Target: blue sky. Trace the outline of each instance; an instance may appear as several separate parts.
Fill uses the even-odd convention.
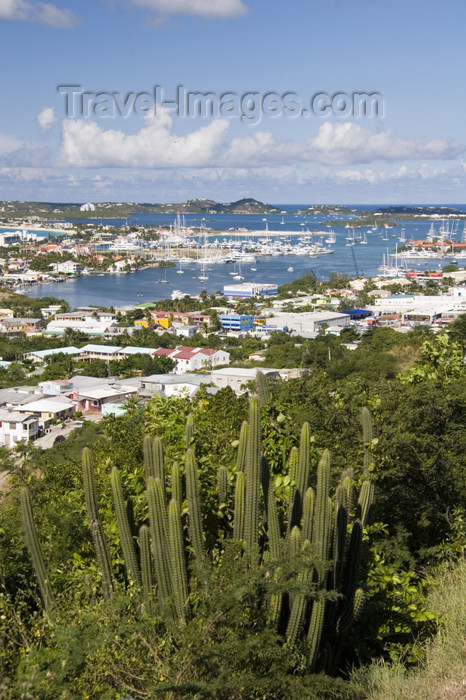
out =
[[[466,3],[460,0],[296,0],[292,3],[267,0],[68,0],[46,3],[33,0],[0,0],[0,89],[0,198],[52,201],[180,201],[201,196],[229,202],[247,195],[270,203],[457,203],[466,201],[466,104],[464,87]],[[182,116],[159,100],[174,100],[178,84],[187,92],[213,93],[216,114]],[[58,85],[76,85],[89,94],[88,112],[65,110],[65,96]],[[378,93],[379,116],[351,113],[352,94]],[[294,95],[291,114],[283,95]],[[336,94],[344,95],[345,102],[330,99]],[[229,106],[220,96],[231,92]],[[311,97],[320,96],[311,112]],[[308,114],[297,115],[298,103]]]

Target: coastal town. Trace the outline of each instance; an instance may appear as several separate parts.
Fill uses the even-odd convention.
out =
[[[32,299],[16,293],[12,279],[24,286],[40,272],[31,270],[36,260],[49,260],[51,256],[70,257],[63,262],[50,263],[47,274],[80,276],[84,270],[76,259],[90,254],[91,249],[66,240],[50,243],[17,234],[0,234],[5,252],[2,296],[8,305],[0,309],[0,336],[2,343],[0,406],[0,444],[12,448],[22,442],[37,441],[37,445],[52,446],[57,439],[61,440],[84,421],[124,414],[128,400],[147,401],[155,395],[194,397],[203,384],[210,393],[229,386],[238,395],[246,392],[258,373],[286,380],[312,370],[303,359],[308,343],[320,338],[336,338],[347,353],[355,352],[364,335],[382,327],[404,335],[421,326],[435,334],[466,313],[466,271],[450,265],[443,271],[397,271],[396,275],[370,278],[335,275],[325,284],[308,275],[284,286],[243,282],[226,284],[220,293],[194,296],[176,292],[169,299],[110,307],[82,306],[72,309],[60,299]],[[304,351],[295,355],[295,364],[276,359],[271,351],[276,333]],[[113,272],[132,264],[134,258],[112,255]],[[438,245],[438,239],[418,243],[420,250]],[[27,351],[18,354],[18,341],[27,344]],[[157,242],[172,233],[171,229],[156,237]],[[135,236],[121,234],[120,238],[130,242]],[[21,384],[15,383],[14,378],[19,373]],[[100,264],[97,255],[92,264]]]

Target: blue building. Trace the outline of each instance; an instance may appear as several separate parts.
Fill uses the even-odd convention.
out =
[[[220,315],[219,318],[222,326],[222,330],[227,331],[248,332],[253,328],[254,316],[250,315],[230,314],[226,314],[224,315]]]

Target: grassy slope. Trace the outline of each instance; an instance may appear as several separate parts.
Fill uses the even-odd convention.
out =
[[[392,666],[375,664],[368,669],[362,669],[355,674],[355,681],[361,685],[364,697],[368,700],[432,700],[461,700],[466,698],[466,560],[455,566],[451,566],[440,574],[438,586],[429,594],[429,609],[436,610],[445,622],[426,650],[426,659],[424,664],[412,671],[408,671],[401,665]]]

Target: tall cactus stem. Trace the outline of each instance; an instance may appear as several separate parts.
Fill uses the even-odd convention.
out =
[[[306,491],[304,496],[303,511],[303,517],[302,532],[303,540],[312,540],[312,524],[314,511],[315,493],[313,488],[309,487]]]
[[[194,417],[191,412],[187,417],[185,427],[185,445],[186,449],[191,448],[192,442],[194,435]]]
[[[111,471],[110,479],[115,510],[117,527],[128,577],[133,584],[140,588],[142,583],[133,539],[129,522],[127,517],[126,506],[121,481],[120,473],[117,467],[113,467]]]
[[[278,515],[274,492],[272,488],[269,488],[268,495],[267,522],[267,528],[269,544],[270,555],[271,561],[277,561],[280,556],[280,536]]]
[[[365,478],[369,473],[371,464],[373,460],[369,445],[371,445],[373,438],[372,417],[367,407],[362,407],[360,415],[361,419],[364,449],[363,447],[363,467]]]
[[[238,448],[236,464],[236,472],[242,471],[244,474],[246,466],[246,457],[248,437],[248,430],[249,426],[247,421],[243,421],[240,432]]]
[[[149,435],[145,435],[143,439],[143,460],[145,476],[146,482],[149,477],[156,478],[154,459],[153,438]]]
[[[155,571],[158,589],[158,594],[161,607],[166,607],[172,594],[169,559],[168,532],[168,519],[164,496],[160,479],[155,479],[151,477],[147,483],[147,497],[149,512],[151,536],[154,556]]]
[[[314,601],[311,616],[307,638],[309,647],[308,656],[308,663],[310,670],[314,670],[317,659],[324,621],[325,605],[325,600],[320,599]]]
[[[97,492],[91,452],[88,448],[84,448],[82,453],[83,473],[83,481],[86,507],[98,563],[101,571],[104,597],[108,598],[112,594],[114,583],[111,558],[107,542],[105,536],[98,507]]]
[[[178,462],[173,462],[171,469],[171,495],[172,499],[176,500],[178,507],[179,512],[181,513],[182,507],[182,493],[181,478],[180,467]]]
[[[186,489],[189,513],[189,519],[188,521],[191,544],[197,557],[203,557],[205,552],[204,547],[204,541],[201,516],[200,498],[199,491],[197,469],[194,453],[192,449],[188,449],[186,453]]]
[[[39,585],[44,606],[47,609],[51,607],[54,601],[53,593],[48,576],[34,520],[30,493],[27,487],[22,487],[20,494],[20,505],[22,525],[28,550]]]
[[[180,621],[184,622],[186,618],[188,593],[187,584],[187,577],[184,545],[183,541],[180,516],[176,500],[172,499],[169,504],[168,517],[169,517],[170,551],[171,565],[174,599],[177,616]]]
[[[217,473],[217,487],[219,502],[222,503],[226,503],[227,499],[228,487],[228,469],[224,466],[220,466]]]
[[[248,444],[247,448],[246,469],[245,514],[245,525],[244,532],[247,551],[253,563],[257,560],[258,552],[258,539],[259,511],[261,480],[261,437],[260,414],[259,402],[257,397],[252,397],[250,401],[249,414]]]
[[[297,487],[299,456],[299,451],[297,447],[293,447],[290,452],[288,463],[288,472],[290,479],[290,488],[288,500],[287,527],[287,537],[289,536],[292,526],[292,517],[295,495]]]
[[[153,568],[151,552],[150,533],[147,525],[142,525],[139,532],[139,543],[141,558],[141,573],[143,597],[145,605],[150,608],[153,594]]]
[[[242,540],[244,537],[244,519],[245,497],[245,481],[243,471],[238,471],[236,477],[235,492],[234,511],[233,538],[237,540]]]

